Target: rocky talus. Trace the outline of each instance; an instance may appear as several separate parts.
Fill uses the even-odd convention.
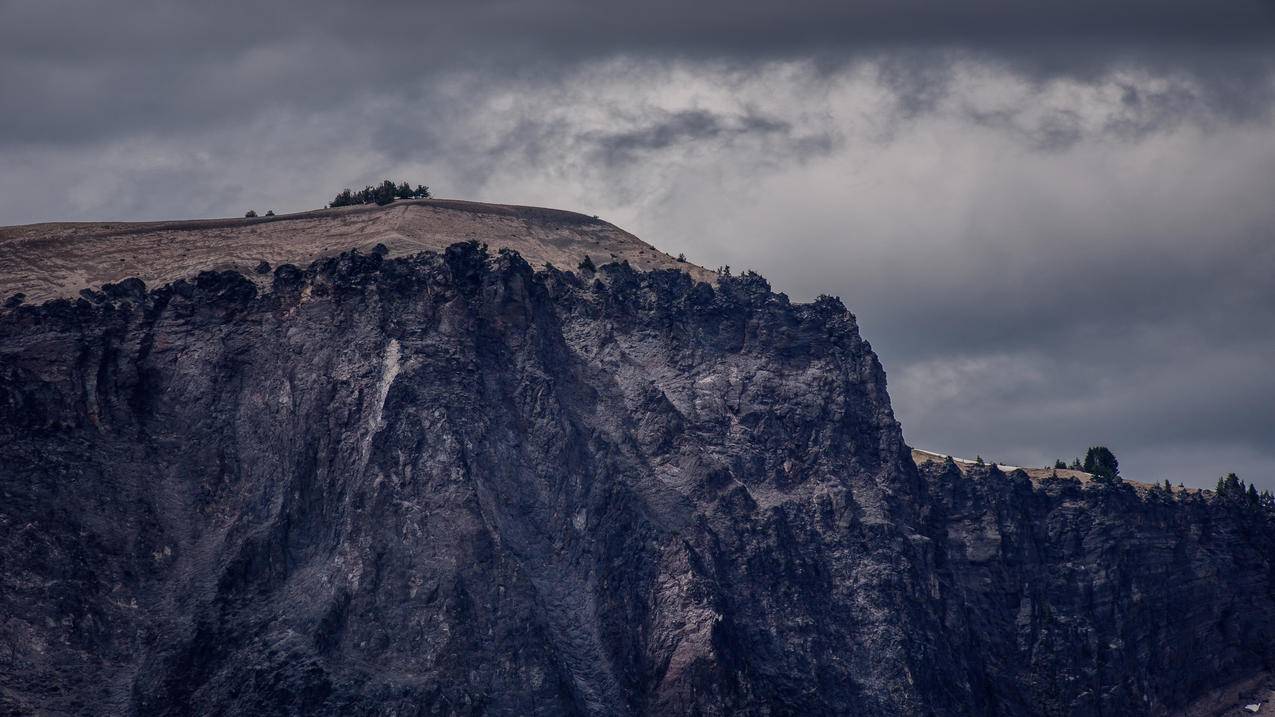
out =
[[[594,268],[533,270],[516,252],[490,253],[474,242],[402,258],[349,252],[300,268],[284,264],[256,282],[235,271],[210,271],[154,289],[130,279],[81,296],[0,310],[0,712],[16,714],[155,715],[329,714],[334,715],[907,715],[1170,714],[1213,686],[1258,674],[1271,665],[1275,586],[1270,520],[1199,497],[1153,495],[1143,490],[915,465],[891,410],[882,367],[839,300],[793,304],[752,273],[704,284],[675,269],[642,272],[621,261]]]

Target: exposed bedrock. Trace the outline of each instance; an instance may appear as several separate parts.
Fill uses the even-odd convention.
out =
[[[839,300],[794,305],[751,273],[709,286],[675,270],[640,272],[620,263],[585,271],[534,270],[516,254],[458,243],[443,253],[392,259],[354,253],[272,272],[266,291],[238,272],[210,272],[151,291],[131,280],[80,297],[0,311],[0,709],[55,714],[862,714],[1159,714],[1179,707],[1217,683],[1258,673],[1271,663],[1272,581],[1269,522],[1201,499],[1165,499],[1134,490],[916,469],[891,411],[881,366]]]

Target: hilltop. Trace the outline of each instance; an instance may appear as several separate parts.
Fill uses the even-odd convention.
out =
[[[595,262],[626,261],[639,270],[678,268],[701,280],[712,280],[712,272],[668,255],[610,223],[583,214],[554,209],[442,199],[398,201],[386,206],[362,205],[267,217],[151,222],[48,223],[0,228],[0,301],[21,292],[29,303],[74,296],[81,290],[135,276],[153,287],[208,270],[238,270],[250,276],[259,262],[302,264],[353,249],[368,250],[383,243],[392,255],[442,250],[453,243],[474,239],[488,244],[493,251],[503,248],[516,250],[535,268],[548,264],[571,270],[587,255]]]

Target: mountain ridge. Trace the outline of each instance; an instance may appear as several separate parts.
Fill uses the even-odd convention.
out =
[[[0,581],[0,712],[70,714],[846,714],[889,715],[1220,714],[1225,697],[1265,685],[1275,657],[1275,530],[1269,517],[1198,493],[1167,493],[914,459],[891,408],[884,370],[848,309],[833,297],[795,304],[754,273],[701,280],[676,266],[643,270],[626,260],[539,269],[493,237],[418,253],[346,251],[263,273],[209,269],[150,288],[137,279],[0,311]]]

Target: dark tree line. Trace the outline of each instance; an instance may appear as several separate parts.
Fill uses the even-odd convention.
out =
[[[1247,484],[1234,473],[1230,473],[1223,477],[1219,478],[1215,490],[1217,497],[1226,503],[1242,507],[1270,511],[1275,510],[1275,497],[1267,489],[1259,493],[1253,484]]]
[[[329,205],[332,208],[344,206],[368,204],[386,205],[397,199],[414,199],[431,198],[428,186],[418,184],[414,190],[406,181],[396,184],[390,180],[384,180],[379,186],[368,185],[363,190],[355,192],[348,188],[339,193]]]
[[[1216,497],[1224,503],[1239,508],[1275,513],[1275,496],[1268,490],[1258,491],[1254,484],[1247,484],[1234,473],[1230,473],[1218,479],[1215,489]],[[1112,484],[1120,481],[1119,464],[1114,454],[1105,446],[1089,447],[1083,462],[1077,457],[1070,465],[1060,459],[1055,462],[1055,469],[1069,469],[1091,473],[1097,482]],[[1162,485],[1154,484],[1152,490],[1166,494],[1173,494],[1173,488],[1169,481],[1165,480]]]

